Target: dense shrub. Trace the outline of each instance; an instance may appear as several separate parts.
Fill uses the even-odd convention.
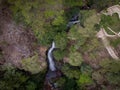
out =
[[[42,65],[39,61],[39,57],[37,53],[36,55],[33,56],[28,58],[23,59],[21,63],[23,69],[32,73],[33,74],[40,73],[38,72],[42,71],[46,69],[42,67],[46,66],[46,63],[43,61]]]
[[[110,6],[117,4],[119,4],[120,0],[87,0],[88,3],[87,3],[90,7],[94,8],[98,11],[100,11]]]

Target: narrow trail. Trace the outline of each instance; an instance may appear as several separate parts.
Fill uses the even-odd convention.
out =
[[[120,32],[118,33],[114,32],[110,27],[107,27],[111,32],[115,34],[116,35],[108,35],[106,32],[107,38],[109,36],[110,37],[114,37],[112,36],[116,37],[120,37]]]
[[[110,47],[110,44],[107,38],[107,36],[111,36],[109,35],[108,35],[104,28],[101,28],[99,32],[97,33],[97,37],[102,39],[104,45],[110,55],[113,59],[118,60],[120,58],[115,54],[114,49],[111,45]],[[113,35],[112,36],[113,38]]]
[[[114,51],[115,51],[113,47],[111,46],[110,45],[109,40],[106,38],[117,38],[115,37],[120,38],[120,32],[117,33],[114,31],[109,27],[107,27],[109,31],[110,30],[114,35],[110,35],[106,32],[104,28],[101,28],[99,32],[97,33],[97,37],[102,39],[104,45],[110,55],[113,59],[118,60],[119,58]],[[115,5],[111,7],[110,6],[107,10],[107,13],[102,13],[106,15],[111,15],[111,16],[115,13],[117,13],[119,17],[120,20],[120,5]]]
[[[107,12],[102,12],[102,14],[106,15],[110,15],[111,16],[115,13],[117,13],[119,18],[120,18],[120,5],[115,5],[113,6],[112,6],[108,8],[107,7]]]
[[[107,9],[108,14],[107,12],[107,15],[111,15],[111,16],[115,13],[117,13],[120,19],[120,5],[115,5],[110,7]]]

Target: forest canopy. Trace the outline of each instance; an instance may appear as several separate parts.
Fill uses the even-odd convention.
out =
[[[0,3],[0,8],[2,11],[3,7],[8,8],[10,11],[11,17],[15,24],[16,25],[20,25],[26,28],[32,32],[36,40],[33,44],[33,49],[30,50],[34,52],[31,55],[20,60],[20,68],[14,66],[14,65],[6,63],[1,66],[1,62],[4,57],[4,52],[1,48],[2,43],[5,46],[10,46],[10,44],[5,42],[0,43],[0,87],[3,90],[43,90],[45,81],[46,74],[48,70],[46,65],[47,61],[47,53],[53,41],[55,42],[56,48],[53,52],[53,57],[56,66],[59,70],[62,75],[59,79],[52,80],[59,90],[109,90],[110,87],[113,90],[120,90],[120,61],[112,58],[107,51],[103,42],[101,38],[97,38],[97,34],[103,27],[107,33],[111,35],[115,35],[106,27],[109,27],[117,33],[120,33],[120,21],[118,13],[114,13],[113,15],[107,15],[102,12],[107,12],[107,8],[108,8],[114,5],[120,5],[120,0],[2,0]],[[116,55],[120,58],[120,37],[114,38],[108,38],[106,39],[110,42],[106,44],[109,45],[113,48]],[[73,20],[71,19],[78,15],[77,21],[80,23],[72,24],[68,28],[68,24]],[[0,31],[0,35],[2,35],[1,29]],[[43,51],[39,51],[41,47]],[[42,63],[43,58],[45,62]],[[14,46],[15,43],[11,44]],[[24,36],[24,32],[22,35]],[[9,62],[9,57],[8,60]]]

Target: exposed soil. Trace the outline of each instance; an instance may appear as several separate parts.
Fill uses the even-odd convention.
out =
[[[116,35],[111,35],[107,34],[107,33],[104,28],[101,28],[99,32],[97,33],[97,37],[102,39],[104,45],[108,52],[112,58],[118,60],[119,58],[119,54],[120,52],[118,51],[119,49],[119,45],[118,48],[115,49],[114,47],[110,46],[109,41],[107,38],[107,37],[110,38],[117,38],[115,37],[120,38],[120,34],[119,36],[120,31],[119,33],[114,32],[111,28],[108,27],[109,30],[115,34]],[[113,6],[112,6],[107,9],[107,13],[102,13],[106,15],[111,15],[111,16],[115,13],[117,13],[119,17],[120,20],[120,5],[115,5]],[[118,49],[118,50],[117,51],[117,49]]]
[[[88,64],[93,68],[95,69],[99,69],[100,68],[99,63],[106,58],[110,58],[110,56],[105,48],[101,48],[103,49],[98,49],[100,50],[96,51],[96,55],[98,55],[93,58],[90,57],[90,53],[85,52],[83,55],[84,62]]]
[[[115,5],[110,7],[106,10],[108,11],[107,15],[111,15],[111,16],[115,13],[117,13],[120,19],[120,5]]]
[[[0,48],[2,52],[2,53],[5,63],[10,63],[19,68],[21,67],[20,61],[24,58],[26,58],[34,55],[34,53],[37,48],[37,46],[35,46],[36,41],[35,37],[30,29],[26,28],[22,25],[18,25],[12,20],[10,12],[8,8],[0,8]],[[43,60],[45,63],[45,58],[43,54],[41,54],[41,55],[40,60]],[[43,53],[44,53],[46,52],[42,52]],[[41,52],[40,50],[40,54]]]
[[[110,45],[108,40],[107,37],[108,36],[107,33],[104,28],[101,28],[99,32],[97,33],[97,37],[102,39],[104,45],[106,49],[112,58],[118,60],[119,58],[115,52],[113,47],[111,46]]]

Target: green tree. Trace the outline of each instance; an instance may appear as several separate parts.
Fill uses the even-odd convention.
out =
[[[40,73],[38,72],[42,71],[46,69],[41,66],[46,66],[46,62],[42,63],[42,65],[39,61],[38,62],[39,58],[38,54],[37,54],[33,56],[28,58],[23,59],[21,63],[22,64],[22,68],[27,71],[31,72],[33,74]]]
[[[83,87],[86,85],[89,85],[93,83],[93,81],[91,77],[87,74],[81,74],[79,80],[78,79],[78,84]]]
[[[36,90],[37,87],[35,83],[33,82],[31,82],[29,81],[26,86],[26,90]]]
[[[72,7],[79,6],[80,7],[85,5],[85,2],[82,0],[73,0],[75,1],[71,0],[63,0],[64,5],[67,7]]]
[[[67,52],[66,50],[62,50],[58,49],[53,52],[53,53],[56,60],[58,60],[58,61],[63,59]]]
[[[72,79],[66,79],[66,81],[64,85],[62,90],[80,90],[78,86],[77,85],[76,80]]]
[[[67,44],[67,37],[66,33],[58,33],[55,37],[55,39],[56,47],[62,49],[60,50],[64,50],[66,48]]]
[[[64,23],[66,23],[64,17],[65,17],[64,14],[64,10],[62,10],[62,2],[60,0],[54,1],[53,0],[49,1],[48,0],[42,1],[37,0],[35,1],[29,1],[13,0],[8,0],[8,2],[10,5],[10,9],[12,10],[13,14],[14,17],[16,21],[24,23],[24,25],[31,27],[38,41],[41,45],[45,45],[48,46],[54,38],[55,35],[59,33],[56,31],[64,31],[64,25],[65,27]],[[49,2],[51,3],[48,3]]]
[[[9,68],[8,70],[7,68],[3,75],[3,77],[1,77],[0,82],[0,88],[2,88],[2,90],[7,90],[20,89],[25,90],[25,86],[23,85],[22,84],[26,82],[29,78],[30,77],[26,75],[21,72],[19,72],[15,69],[13,68]]]
[[[71,79],[72,78],[78,79],[80,75],[80,70],[78,69],[74,69],[68,65],[65,64],[62,68],[62,72],[69,78]]]
[[[69,57],[69,61],[68,61],[70,65],[75,66],[80,66],[82,63],[83,59],[81,53],[77,52],[70,52]]]
[[[118,61],[106,59],[107,60],[102,61],[100,64],[102,68],[101,71],[102,75],[104,75],[104,76],[108,81],[109,84],[115,85],[119,85],[120,81],[120,76],[119,78],[120,74],[120,61]]]
[[[119,4],[120,1],[118,0],[98,0],[100,1],[96,0],[87,0],[88,3],[87,3],[90,7],[94,8],[99,11],[100,11],[110,6],[117,4]]]

